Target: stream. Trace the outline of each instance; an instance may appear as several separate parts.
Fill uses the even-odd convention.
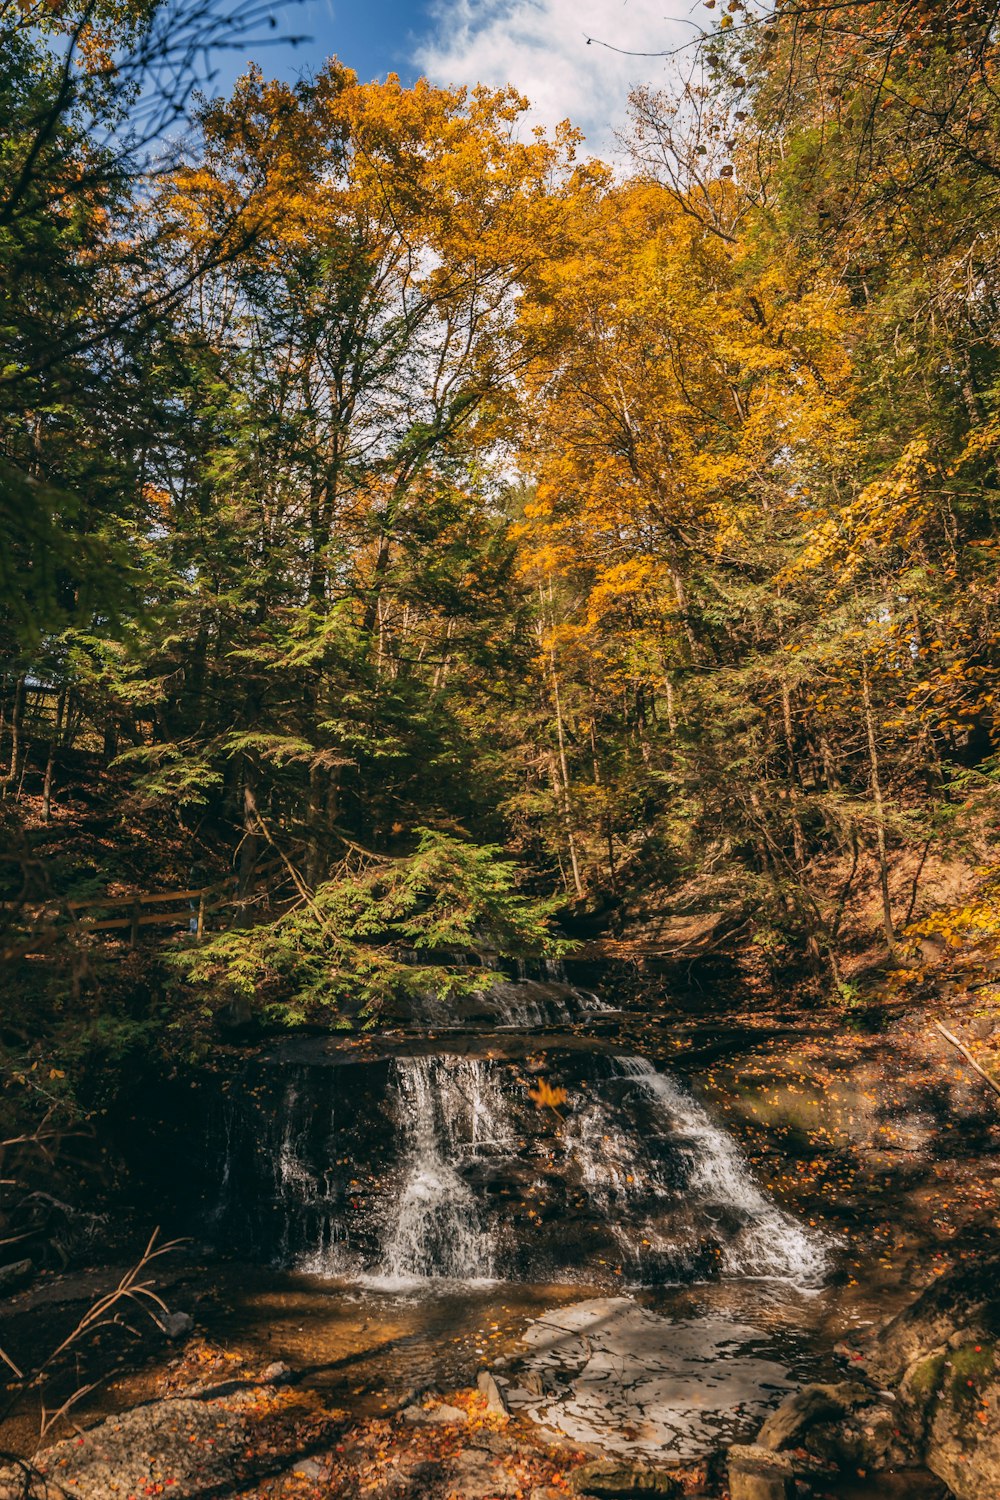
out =
[[[756,1178],[740,1146],[680,1079],[614,1044],[615,1017],[605,1001],[551,973],[500,983],[456,1017],[429,999],[425,1012],[360,1055],[331,1035],[290,1039],[251,1058],[214,1103],[205,1164],[208,1206],[200,1232],[241,1266],[221,1274],[216,1331],[305,1369],[332,1399],[377,1413],[403,1390],[443,1385],[487,1364],[498,1372],[510,1403],[553,1433],[604,1451],[695,1458],[752,1430],[791,1387],[830,1370],[825,1285],[834,1252],[831,1236],[780,1208]]]
[[[757,1432],[764,1415],[801,1383],[842,1378],[835,1343],[901,1307],[958,1242],[996,1214],[982,1164],[998,1146],[976,1082],[928,1057],[918,1033],[839,1035],[802,1019],[765,1017],[757,1029],[679,1012],[616,1011],[600,996],[551,969],[511,975],[479,997],[444,1006],[432,997],[379,1032],[306,1033],[221,1050],[214,1065],[133,1101],[118,1135],[141,1225],[189,1238],[155,1273],[168,1307],[192,1314],[200,1346],[253,1370],[281,1362],[326,1406],[362,1421],[396,1413],[425,1394],[467,1391],[483,1368],[493,1372],[514,1415],[574,1449],[689,1465]],[[149,1329],[138,1343],[111,1329],[98,1350],[97,1385],[74,1410],[84,1426],[159,1398],[180,1350]],[[10,1303],[2,1341],[15,1358],[57,1340],[123,1269],[100,1262],[78,1273],[51,1275]],[[38,1417],[29,1403],[3,1436],[13,1451],[32,1452]],[[853,1477],[842,1495],[861,1500],[871,1493]]]

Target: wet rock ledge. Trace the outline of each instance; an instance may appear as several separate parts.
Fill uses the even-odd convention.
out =
[[[949,1494],[957,1500],[990,1500],[1000,1494],[1000,1255],[989,1253],[959,1264],[927,1288],[906,1310],[853,1346],[840,1349],[853,1377],[837,1384],[808,1386],[788,1397],[763,1425],[755,1444],[735,1447],[729,1453],[730,1500],[788,1500],[806,1489],[819,1494],[838,1476],[852,1473],[878,1477],[879,1494],[913,1497]]]

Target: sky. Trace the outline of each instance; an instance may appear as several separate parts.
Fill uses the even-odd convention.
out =
[[[283,3],[275,9],[278,35],[305,34],[302,45],[242,45],[221,59],[216,89],[224,90],[251,56],[270,74],[289,78],[315,69],[333,53],[366,80],[397,72],[406,84],[423,75],[440,84],[513,84],[532,101],[529,122],[552,125],[567,117],[586,132],[588,149],[606,155],[614,150],[614,131],[625,123],[628,91],[634,83],[663,83],[669,66],[661,57],[628,57],[599,44],[640,52],[668,50],[696,35],[692,22],[701,8],[694,0],[303,0],[298,4]]]

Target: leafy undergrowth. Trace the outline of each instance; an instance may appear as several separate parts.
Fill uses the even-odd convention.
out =
[[[321,1395],[294,1384],[274,1386],[288,1374],[276,1366],[258,1368],[220,1345],[197,1338],[159,1381],[159,1395],[177,1398],[199,1394],[246,1420],[253,1440],[232,1460],[240,1494],[251,1500],[363,1500],[529,1500],[559,1500],[572,1492],[572,1469],[594,1456],[567,1446],[553,1446],[528,1420],[490,1412],[486,1397],[471,1388],[426,1397],[419,1408],[411,1406],[377,1418],[358,1418],[324,1405]],[[703,1465],[673,1470],[688,1494],[701,1493],[707,1477]],[[172,1493],[171,1475],[166,1475],[143,1490],[143,1496]]]
[[[256,1500],[319,1500],[334,1495],[345,1500],[361,1500],[365,1497],[432,1497],[436,1500],[461,1500],[470,1495],[482,1500],[558,1500],[572,1492],[571,1471],[594,1455],[567,1448],[548,1445],[525,1421],[488,1413],[485,1399],[476,1392],[466,1391],[447,1395],[447,1404],[465,1412],[468,1421],[416,1426],[398,1417],[363,1421],[348,1428],[332,1450],[251,1491]],[[672,1470],[689,1494],[700,1493],[706,1479],[704,1467]],[[426,1408],[431,1415],[439,1403],[430,1401]]]

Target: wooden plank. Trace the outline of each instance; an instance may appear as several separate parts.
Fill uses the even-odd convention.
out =
[[[123,895],[116,897],[106,897],[83,901],[69,901],[64,903],[65,908],[72,911],[141,904],[149,904],[179,900],[194,900],[218,891],[234,888],[238,878],[233,874],[204,887],[175,891]],[[261,866],[255,874],[264,874],[281,863],[276,861],[267,867]]]
[[[125,917],[101,919],[91,922],[81,922],[71,927],[41,929],[35,932],[22,944],[0,951],[0,961],[8,962],[18,958],[31,956],[57,941],[71,936],[74,931],[93,932],[103,932],[131,930],[133,926],[133,917]],[[140,916],[135,926],[142,927],[164,925],[187,926],[192,916],[188,913],[174,912]],[[206,912],[219,908],[206,908]]]
[[[134,925],[138,927],[169,924],[179,925],[187,925],[195,914],[191,911],[142,915],[135,919],[131,916],[126,917],[101,919],[93,921],[83,921],[77,924],[78,929],[88,931],[123,929],[131,929]],[[205,907],[206,912],[222,908]],[[65,929],[66,933],[73,929]]]
[[[129,893],[118,896],[97,897],[84,900],[72,900],[62,903],[63,909],[70,911],[81,911],[133,906],[185,900],[196,900],[218,891],[235,888],[237,877],[234,873],[203,887],[147,893]],[[272,860],[258,866],[254,873],[255,879],[283,867],[281,860]],[[21,910],[20,903],[6,902],[0,904],[0,910]]]
[[[125,895],[113,898],[109,897],[86,901],[69,901],[65,903],[66,909],[71,911],[82,910],[91,910],[123,906],[146,905],[158,903],[185,900],[196,900],[206,892],[218,887],[208,887],[172,892],[151,893],[138,895]]]
[[[42,937],[66,937],[77,931],[108,930],[130,927],[134,918],[130,915],[125,917],[98,918],[91,920],[84,918],[66,926],[37,928],[31,934],[32,941]],[[185,923],[197,915],[197,908],[192,907],[185,911],[139,915],[137,925],[142,926],[169,923]],[[205,903],[202,908],[204,914],[224,909],[229,903]]]
[[[245,904],[250,897],[241,902],[231,898],[209,902],[205,898],[215,893],[233,891],[236,881],[235,874],[204,887],[182,890],[98,898],[87,901],[70,901],[57,908],[50,907],[37,909],[29,920],[39,922],[69,913],[129,908],[129,915],[116,917],[76,918],[68,925],[36,927],[22,944],[0,951],[0,961],[35,955],[39,946],[67,937],[74,932],[107,932],[129,930],[134,943],[138,928],[163,925],[186,926],[194,918],[199,939],[203,936],[205,915]],[[191,903],[188,910],[142,914],[137,908],[158,903],[183,902]],[[277,870],[284,872],[283,860],[274,859],[258,866],[253,875],[258,896],[260,878]],[[0,911],[9,910],[28,915],[20,903],[0,903]]]

